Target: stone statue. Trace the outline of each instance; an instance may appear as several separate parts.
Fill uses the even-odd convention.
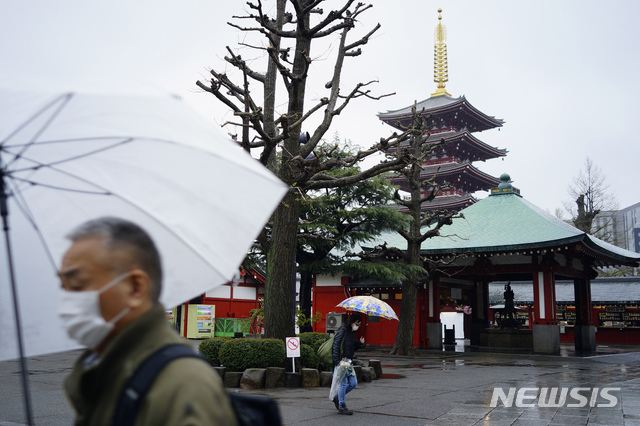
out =
[[[498,322],[500,328],[519,328],[520,324],[514,316],[515,311],[514,300],[514,294],[509,282],[503,287],[505,288],[504,295],[504,307],[501,318]]]

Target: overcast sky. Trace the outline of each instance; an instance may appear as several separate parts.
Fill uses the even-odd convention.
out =
[[[365,148],[392,130],[377,119],[376,113],[400,108],[429,97],[436,87],[433,78],[433,34],[437,21],[437,9],[441,7],[448,36],[449,80],[447,91],[454,96],[465,95],[468,101],[482,112],[505,120],[504,128],[475,134],[486,143],[509,151],[506,158],[475,164],[482,170],[495,176],[507,172],[527,200],[551,212],[568,200],[567,187],[589,157],[602,169],[621,208],[640,202],[636,167],[640,153],[635,125],[638,114],[640,55],[640,2],[628,0],[600,1],[477,1],[374,0],[374,8],[362,15],[354,35],[362,35],[379,22],[382,26],[360,57],[348,60],[345,70],[345,92],[356,82],[376,79],[380,82],[372,89],[378,94],[397,93],[380,101],[364,100],[355,101],[335,123],[335,132]],[[0,17],[0,86],[50,88],[90,87],[94,90],[146,90],[178,94],[203,115],[218,125],[233,117],[212,96],[198,91],[194,81],[206,78],[208,68],[226,69],[222,58],[226,46],[255,40],[225,25],[233,14],[242,14],[244,1],[194,0],[56,0],[3,1]],[[314,60],[311,71],[318,84],[308,89],[307,106],[326,94],[325,85],[336,37],[311,52]],[[244,47],[241,55],[260,64],[260,52]],[[329,1],[324,9],[329,9],[340,2]]]

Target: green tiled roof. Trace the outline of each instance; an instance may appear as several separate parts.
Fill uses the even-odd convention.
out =
[[[625,262],[640,262],[640,254],[629,251],[609,244],[583,232],[530,203],[516,193],[506,189],[507,193],[494,194],[460,211],[464,218],[454,219],[453,224],[440,229],[441,236],[428,239],[422,244],[421,253],[426,254],[442,254],[466,252],[482,252],[516,250],[551,247],[580,241],[586,246],[604,256]],[[386,241],[388,246],[406,250],[406,240],[396,233],[381,236],[379,241]]]
[[[504,194],[488,197],[461,211],[464,218],[455,219],[452,225],[442,229],[441,234],[450,237],[442,238],[435,238],[425,241],[422,249],[431,250],[445,249],[450,251],[453,247],[462,250],[471,248],[482,251],[491,251],[501,249],[537,247],[575,241],[582,239],[584,233],[542,210],[515,194]]]

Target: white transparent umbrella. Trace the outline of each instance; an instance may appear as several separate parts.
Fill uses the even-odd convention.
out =
[[[63,236],[85,220],[108,215],[121,217],[140,224],[156,241],[163,260],[165,278],[161,301],[168,307],[177,305],[231,279],[258,234],[287,189],[280,180],[211,125],[188,108],[178,98],[167,96],[116,96],[73,93],[40,93],[0,90],[0,175],[3,189],[2,206],[6,242],[0,248],[0,361],[77,348],[77,344],[67,337],[56,316],[59,284],[56,274],[60,259],[69,244]]]

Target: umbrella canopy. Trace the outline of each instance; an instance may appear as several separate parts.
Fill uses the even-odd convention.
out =
[[[287,189],[280,180],[211,125],[189,109],[179,99],[168,96],[114,96],[71,93],[47,94],[0,90],[0,170],[7,194],[11,243],[10,252],[3,244],[0,250],[0,360],[17,358],[18,352],[7,259],[12,254],[26,356],[78,348],[77,344],[68,338],[57,317],[59,281],[56,272],[62,255],[70,243],[63,238],[72,228],[89,219],[110,215],[133,221],[147,230],[155,241],[162,257],[165,275],[161,300],[167,307],[178,305],[232,279],[251,245]]]
[[[386,302],[371,296],[354,296],[340,302],[337,306],[349,310],[364,313],[368,315],[382,317],[388,319],[392,319],[399,320],[393,309]]]

